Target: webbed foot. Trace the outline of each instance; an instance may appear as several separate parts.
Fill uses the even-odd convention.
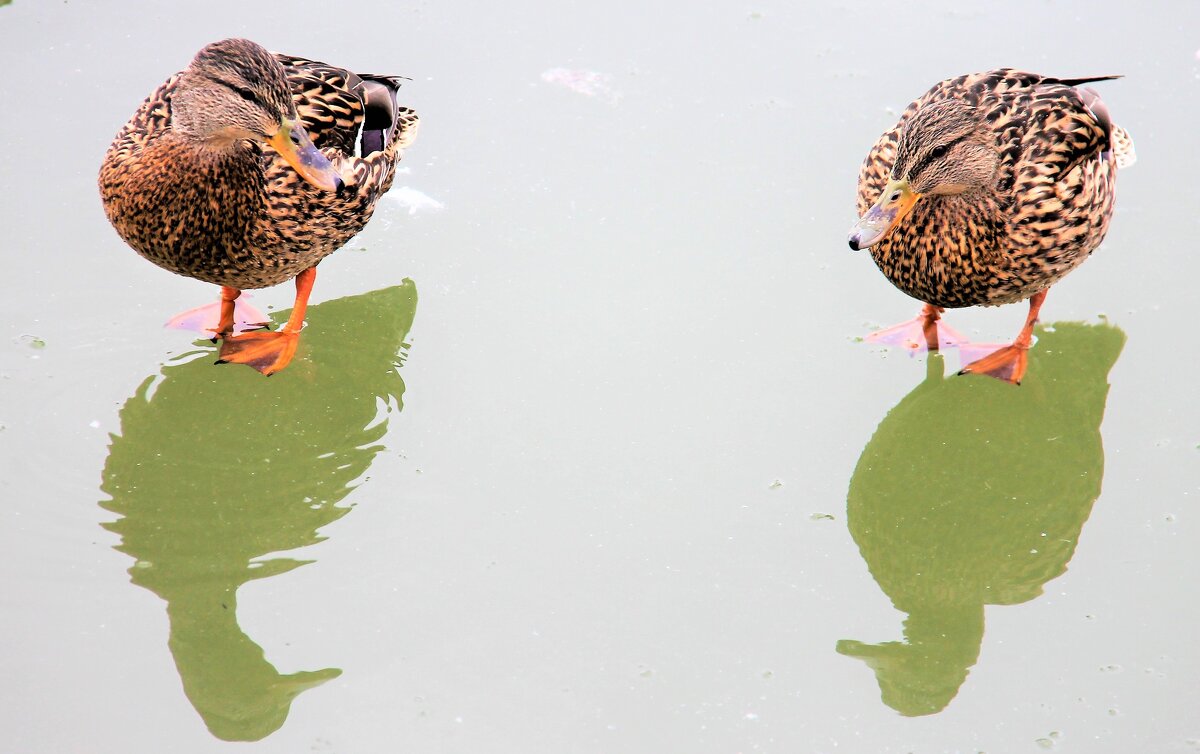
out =
[[[955,347],[967,342],[966,338],[948,325],[939,321],[943,309],[926,303],[920,315],[913,319],[869,334],[865,339],[868,342],[904,348],[913,353],[938,350]]]
[[[228,337],[222,340],[217,363],[234,363],[245,364],[268,376],[279,371],[288,365],[295,354],[299,340],[299,333],[282,330],[277,332],[261,331],[247,332]]]

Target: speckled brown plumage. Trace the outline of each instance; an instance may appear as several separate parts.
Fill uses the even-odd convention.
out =
[[[1132,144],[1125,132],[1111,122],[1096,92],[1075,86],[1100,79],[1060,80],[1006,68],[944,80],[907,107],[897,124],[882,135],[869,153],[860,171],[857,207],[861,217],[876,201],[890,179],[908,179],[929,164],[940,141],[968,138],[995,151],[995,172],[985,184],[958,194],[926,194],[869,250],[877,266],[896,287],[913,297],[937,307],[996,305],[1024,300],[1044,290],[1080,264],[1103,240],[1112,214],[1117,166],[1133,162]],[[939,122],[939,116],[974,119],[956,131]]]
[[[314,61],[267,51],[247,40],[225,40],[203,49],[187,71],[174,75],[154,91],[119,132],[104,158],[99,181],[106,214],[123,239],[142,256],[173,272],[235,289],[268,287],[289,280],[343,245],[366,225],[381,195],[391,186],[397,161],[416,133],[417,115],[394,101],[399,82],[395,77],[362,75]],[[269,113],[287,117],[290,103],[309,135],[346,185],[337,191],[323,190],[307,182],[270,145],[254,138],[199,139],[179,123],[173,103],[180,94],[181,79],[200,66],[207,75],[201,85],[188,85],[236,106],[238,94]],[[373,144],[379,151],[356,156],[355,145],[360,141],[368,149]],[[251,92],[236,83],[241,81],[253,82]]]

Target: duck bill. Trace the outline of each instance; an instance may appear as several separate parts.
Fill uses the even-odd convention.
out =
[[[286,118],[281,121],[279,130],[272,136],[267,141],[280,155],[306,181],[316,187],[328,191],[336,191],[343,185],[343,181],[331,163],[314,145],[301,123]]]
[[[878,200],[858,221],[852,228],[849,234],[849,246],[856,251],[870,247],[886,236],[911,210],[921,196],[913,191],[907,181],[892,179],[885,187]]]

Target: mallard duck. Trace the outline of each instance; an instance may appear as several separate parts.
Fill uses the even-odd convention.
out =
[[[1056,79],[1008,68],[945,79],[907,107],[899,121],[879,138],[861,166],[857,202],[860,218],[849,233],[849,246],[855,250],[868,248],[877,266],[897,288],[926,304],[918,318],[872,335],[873,339],[935,349],[962,339],[937,322],[945,308],[1030,301],[1027,321],[1014,342],[963,368],[1019,384],[1024,374],[1034,325],[1049,287],[1084,261],[1105,237],[1113,209],[1116,171],[1135,162],[1130,135],[1113,123],[1097,92],[1079,85],[1118,77]]]
[[[312,60],[270,52],[248,39],[227,39],[204,46],[185,70],[170,77],[147,98],[113,140],[100,169],[99,183],[106,214],[122,238],[141,255],[167,270],[222,286],[220,317],[214,333],[222,340],[219,362],[245,363],[268,376],[287,365],[295,351],[317,264],[364,228],[381,196],[390,188],[403,149],[416,137],[417,114],[397,103],[398,77],[355,73]],[[243,289],[272,286],[293,278],[297,281],[295,305],[287,323],[277,332],[256,331],[234,334],[234,303]]]

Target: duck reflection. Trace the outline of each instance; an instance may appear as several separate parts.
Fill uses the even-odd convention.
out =
[[[341,673],[336,667],[281,675],[237,624],[237,589],[247,581],[278,575],[311,561],[265,556],[323,541],[322,529],[349,512],[338,504],[352,491],[381,449],[389,414],[400,409],[404,388],[396,359],[413,320],[417,299],[415,286],[407,279],[403,285],[317,305],[294,367],[269,379],[251,371],[212,366],[214,354],[168,366],[141,385],[120,411],[121,435],[113,437],[101,488],[112,498],[100,505],[122,517],[104,526],[122,537],[118,549],[135,558],[130,580],[165,599],[170,623],[169,645],[187,696],[211,732],[221,740],[259,740],[281,727],[296,695]]]
[[[897,609],[906,613],[904,640],[873,645],[845,639],[837,644],[837,652],[864,660],[874,670],[885,703],[906,716],[940,712],[953,699],[979,654],[984,628],[984,605],[1015,605],[1039,596],[1045,583],[1063,573],[1101,488],[1104,462],[1100,428],[1108,389],[1107,375],[1123,347],[1125,335],[1113,326],[1064,323],[1040,331],[1030,359],[1038,364],[1019,388],[993,380],[960,377],[944,378],[941,356],[930,354],[928,378],[887,414],[862,453],[848,488],[848,526],[872,574]]]

